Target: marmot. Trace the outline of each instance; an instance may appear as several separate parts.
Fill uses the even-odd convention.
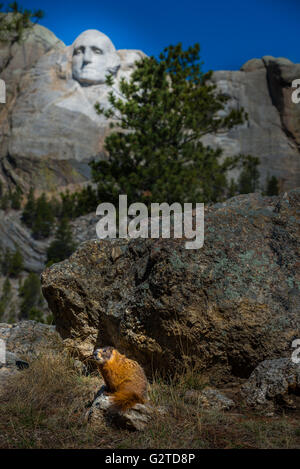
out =
[[[137,403],[145,403],[147,399],[147,379],[141,366],[135,361],[128,358],[120,353],[114,348],[114,347],[108,346],[107,347],[96,349],[93,356],[103,377],[107,388],[107,392],[112,398],[114,405],[119,409],[124,411],[132,407]]]

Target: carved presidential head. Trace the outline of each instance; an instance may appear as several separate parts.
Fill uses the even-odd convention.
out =
[[[120,66],[120,59],[112,42],[106,35],[97,30],[87,30],[78,36],[72,46],[72,75],[73,79],[79,82],[82,86],[86,86],[105,83],[107,74],[117,75],[116,74]]]

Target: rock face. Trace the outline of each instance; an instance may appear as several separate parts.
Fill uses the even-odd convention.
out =
[[[30,185],[41,190],[56,191],[58,186],[81,183],[90,178],[89,161],[96,157],[104,157],[103,148],[104,139],[108,131],[108,122],[104,117],[97,114],[94,108],[95,103],[99,101],[103,107],[108,105],[108,94],[110,90],[102,81],[108,73],[113,73],[116,79],[116,93],[118,80],[123,76],[128,78],[134,66],[134,62],[145,55],[139,51],[121,51],[120,56],[108,37],[98,31],[87,31],[80,35],[71,46],[67,47],[51,33],[43,36],[44,41],[33,57],[29,54],[31,61],[24,64],[20,58],[23,48],[25,56],[35,42],[39,45],[41,27],[34,27],[29,36],[22,45],[16,46],[12,52],[12,58],[7,66],[6,50],[0,50],[0,59],[4,65],[0,77],[10,84],[11,78],[11,69],[17,68],[18,73],[8,91],[8,103],[3,108],[0,117],[0,135],[2,135],[0,146],[1,169],[0,174],[5,181],[28,190]],[[93,52],[97,48],[100,53]],[[97,78],[93,81],[94,73]]]
[[[294,404],[291,398],[291,393],[300,395],[300,364],[293,363],[290,357],[276,360],[266,360],[260,364],[252,373],[248,381],[242,387],[242,392],[248,405],[256,410],[272,416],[277,406],[283,406],[289,408],[294,408]]]
[[[88,357],[96,346],[113,345],[122,353],[137,360],[149,373],[157,368],[168,373],[184,364],[194,364],[204,373],[208,373],[214,383],[229,379],[233,375],[246,379],[262,360],[290,356],[292,340],[300,337],[300,321],[299,222],[300,190],[294,190],[280,197],[262,197],[257,194],[235,197],[224,203],[208,207],[205,214],[205,239],[203,249],[187,250],[183,239],[92,240],[85,242],[70,258],[45,270],[41,276],[43,293],[55,317],[57,329],[67,344],[74,348],[82,359]]]
[[[25,268],[30,271],[38,272],[42,270],[46,260],[46,251],[49,244],[49,240],[36,240],[31,236],[31,232],[21,221],[21,212],[17,211],[11,211],[6,213],[0,209],[0,239],[2,252],[9,248],[13,253],[18,245],[23,257]]]
[[[56,327],[38,323],[35,321],[21,321],[21,322],[13,324],[0,323],[0,340],[5,342],[5,362],[0,362],[0,387],[5,384],[8,377],[30,366],[27,360],[31,361],[32,358],[36,357],[39,353],[44,352],[59,346],[61,347],[61,339],[55,330]],[[26,360],[21,358],[26,355]]]
[[[29,272],[34,272],[39,274],[44,270],[47,257],[47,250],[54,237],[53,235],[47,239],[41,240],[34,239],[29,228],[24,225],[21,221],[21,211],[11,210],[6,212],[0,209],[0,258],[3,259],[6,251],[9,250],[12,254],[18,246],[24,261],[24,272],[17,278],[10,278],[11,291],[2,316],[2,320],[10,322],[15,321],[19,311],[22,300],[20,296],[20,287],[24,282]],[[76,218],[71,223],[74,241],[77,245],[86,240],[91,239],[96,237],[96,225],[98,218],[93,213]],[[1,274],[0,277],[0,292],[3,292],[6,276]],[[44,313],[46,318],[48,313],[45,300],[40,308]]]
[[[11,353],[11,354],[23,357],[23,355],[30,356],[36,356],[41,351],[49,348],[50,343],[52,348],[55,343],[61,344],[61,340],[60,337],[55,330],[55,326],[51,326],[33,321],[28,320],[13,324],[0,323],[0,339],[4,341],[6,345],[6,351]]]
[[[292,84],[293,80],[300,77],[300,64],[295,64],[284,58],[275,58],[271,56],[266,56],[261,59],[252,59],[242,66],[241,71],[218,71],[213,74],[213,81],[230,99],[227,104],[227,108],[244,108],[248,114],[249,119],[243,124],[229,131],[218,136],[208,136],[203,140],[213,146],[222,146],[225,155],[237,154],[241,153],[259,157],[261,162],[260,166],[261,182],[263,186],[267,177],[274,175],[279,179],[281,191],[300,186],[300,155],[299,151],[300,137],[299,129],[300,115],[300,105],[293,103],[291,97],[293,91]]]
[[[32,185],[42,190],[54,191],[58,188],[72,184],[81,184],[90,178],[89,162],[94,158],[104,158],[103,144],[109,129],[107,120],[95,112],[94,105],[98,100],[103,107],[107,106],[108,87],[102,82],[106,72],[112,72],[116,79],[115,90],[117,94],[119,81],[123,76],[128,80],[136,61],[145,56],[142,51],[134,50],[116,50],[108,37],[95,30],[87,31],[80,35],[71,46],[65,46],[52,32],[37,24],[27,34],[23,43],[11,46],[0,45],[0,77],[7,82],[7,104],[0,104],[0,180],[12,186],[17,184],[26,190]],[[218,71],[214,73],[213,80],[221,90],[231,98],[227,107],[244,107],[249,116],[249,121],[227,133],[205,137],[204,142],[224,149],[226,155],[242,153],[260,157],[261,161],[260,171],[262,185],[267,176],[278,176],[282,191],[300,186],[300,157],[299,153],[300,135],[299,126],[300,106],[291,102],[292,80],[300,77],[300,64],[294,64],[286,59],[266,56],[261,59],[252,59],[243,66],[240,71]],[[102,55],[92,53],[97,49],[101,51]]]
[[[24,91],[22,83],[26,75],[44,54],[50,51],[63,49],[65,46],[52,32],[40,25],[35,25],[32,29],[25,31],[22,43],[15,43],[11,46],[5,43],[0,43],[0,78],[4,80],[6,84],[6,104],[0,104],[0,177],[5,183],[14,184],[18,182],[21,184],[23,173],[29,170],[33,173],[33,164],[23,167],[22,161],[16,162],[13,155],[10,152],[10,141],[13,130],[12,125],[13,115],[13,110],[20,96]]]
[[[24,266],[26,270],[40,273],[44,268],[47,256],[46,251],[53,239],[53,236],[44,240],[37,240],[32,237],[31,232],[21,221],[21,211],[9,211],[7,212],[0,210],[0,246],[3,251],[8,248],[13,252],[18,245],[24,260]],[[98,218],[93,214],[82,216],[71,222],[74,240],[77,244],[89,239],[96,238],[96,225]]]

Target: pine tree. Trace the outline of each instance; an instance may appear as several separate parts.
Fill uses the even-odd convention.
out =
[[[70,256],[75,250],[76,246],[73,240],[72,232],[71,227],[67,219],[68,218],[63,218],[60,222],[57,229],[55,239],[51,244],[47,251],[47,265],[54,263],[60,262]]]
[[[22,272],[24,268],[24,264],[23,257],[19,249],[18,246],[13,254],[9,248],[5,249],[1,256],[1,271],[3,275],[16,277]]]
[[[19,288],[19,295],[22,299],[20,309],[21,318],[29,318],[30,311],[36,306],[41,304],[41,294],[40,279],[38,275],[32,272],[31,272],[25,280],[23,285]]]
[[[246,194],[256,192],[259,188],[259,180],[260,174],[259,176],[258,166],[260,162],[258,157],[254,157],[250,155],[242,157],[241,164],[242,170],[239,176],[238,183],[238,192],[241,194]]]
[[[40,322],[40,323],[44,323],[44,321],[43,312],[38,308],[34,306],[29,310],[28,317],[29,320],[34,320]]]
[[[21,219],[22,221],[27,227],[32,228],[33,225],[36,212],[36,203],[34,195],[34,191],[33,187],[31,187],[29,192],[27,201],[24,208]]]
[[[60,193],[62,204],[61,213],[61,217],[71,219],[75,218],[76,208],[76,197],[75,193],[70,194],[69,190],[68,190],[64,193]]]
[[[88,213],[95,212],[96,208],[99,203],[97,192],[91,185],[87,185],[87,187],[83,187],[80,191],[74,192],[71,194],[68,190],[64,193],[60,193],[62,203],[61,208],[59,215],[60,218],[66,218],[73,219],[80,216]]]
[[[35,215],[32,228],[33,235],[35,239],[39,239],[46,238],[51,234],[54,222],[54,218],[53,209],[51,203],[47,201],[45,193],[44,193],[36,200],[36,206]]]
[[[8,277],[7,276],[3,285],[2,295],[2,299],[3,298],[7,300],[10,296],[11,292],[11,285],[10,281]]]
[[[1,270],[2,274],[7,276],[10,272],[11,256],[12,256],[11,252],[9,248],[5,248],[4,251],[2,248],[1,263]]]
[[[24,264],[23,257],[21,253],[19,248],[17,248],[15,252],[11,255],[9,271],[9,274],[14,277],[16,277],[21,273],[24,268]]]
[[[20,42],[23,38],[24,32],[28,29],[32,28],[38,21],[44,17],[44,13],[41,9],[33,11],[20,7],[17,2],[12,2],[6,11],[7,15],[0,14],[0,41],[5,42],[10,42],[12,45],[16,42]],[[0,4],[0,12],[3,8],[3,4]]]
[[[58,199],[54,197],[52,197],[50,203],[50,204],[52,208],[52,212],[54,216],[54,217],[59,218],[61,217],[62,205]]]
[[[7,192],[6,193],[2,195],[0,203],[0,208],[5,211],[9,208],[10,203],[9,202],[9,196]]]
[[[18,210],[21,208],[22,196],[22,190],[18,187],[14,190],[16,191],[10,192],[11,209]]]
[[[227,197],[230,198],[236,195],[237,195],[238,191],[238,185],[233,178],[232,180],[231,178],[227,193]]]
[[[267,179],[266,195],[269,196],[278,195],[279,193],[279,182],[276,176],[272,176],[272,177]]]
[[[119,127],[105,139],[105,148],[108,154],[108,159],[91,163],[93,179],[98,185],[99,200],[117,203],[119,194],[128,194],[128,203],[139,201],[148,205],[152,202],[197,202],[216,201],[225,195],[227,184],[226,172],[237,164],[238,157],[226,158],[220,163],[221,149],[214,150],[204,145],[199,139],[207,134],[230,128],[242,122],[245,116],[243,110],[233,110],[226,115],[220,115],[228,98],[217,91],[215,86],[209,81],[213,72],[203,73],[201,67],[198,44],[183,51],[180,43],[176,46],[168,46],[160,55],[158,61],[155,57],[145,58],[138,62],[129,82],[121,79],[120,88],[120,97],[111,91],[109,99],[111,108],[105,112],[98,103],[96,107],[97,111],[114,120],[112,127]],[[108,77],[107,84],[113,85],[112,77]]]
[[[0,300],[0,318],[2,317],[11,299],[11,285],[10,281],[8,277],[6,277],[2,289],[2,294]]]
[[[93,189],[91,185],[87,185],[89,186],[83,188],[80,192],[76,193],[76,215],[77,217],[83,215],[87,213],[95,212],[98,204],[99,204],[98,195],[97,196],[97,191]]]

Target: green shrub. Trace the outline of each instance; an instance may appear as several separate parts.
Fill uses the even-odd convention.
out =
[[[242,170],[239,176],[238,181],[238,193],[242,194],[246,194],[256,192],[259,188],[259,182],[260,174],[259,176],[258,166],[260,162],[258,157],[254,157],[250,155],[242,157],[241,164]]]
[[[18,277],[21,272],[23,271],[24,267],[24,263],[22,253],[21,253],[19,248],[17,246],[16,251],[12,253],[9,248],[5,248],[4,253],[2,248],[1,265],[1,270],[2,274],[7,276]]]
[[[42,304],[43,300],[41,293],[40,279],[38,275],[32,272],[31,272],[25,280],[23,284],[19,290],[19,295],[22,299],[20,307],[20,312],[21,318],[25,318],[28,319],[32,309]]]
[[[34,221],[36,213],[36,203],[34,195],[34,190],[31,186],[28,196],[27,201],[24,208],[21,219],[22,221],[27,227],[32,228]]]
[[[54,218],[53,209],[51,203],[47,201],[45,194],[43,193],[36,201],[36,205],[34,219],[32,227],[32,231],[34,239],[41,239],[49,237],[52,231],[54,222]]]
[[[0,318],[2,317],[11,299],[11,285],[10,281],[8,277],[6,277],[5,281],[2,288],[2,293],[0,299]]]
[[[14,277],[16,277],[22,272],[24,268],[24,264],[23,257],[18,247],[15,252],[12,254],[10,264],[10,270],[9,274]]]
[[[272,196],[280,194],[279,193],[279,182],[277,177],[276,176],[272,176],[272,177],[267,179],[266,195],[268,196]]]
[[[29,311],[28,315],[28,319],[37,321],[43,323],[44,323],[43,313],[41,310],[36,307],[32,307]]]
[[[50,245],[47,251],[47,264],[48,266],[52,263],[60,262],[70,256],[75,250],[76,246],[73,240],[72,232],[71,227],[67,219],[63,218],[59,223],[54,241]]]

